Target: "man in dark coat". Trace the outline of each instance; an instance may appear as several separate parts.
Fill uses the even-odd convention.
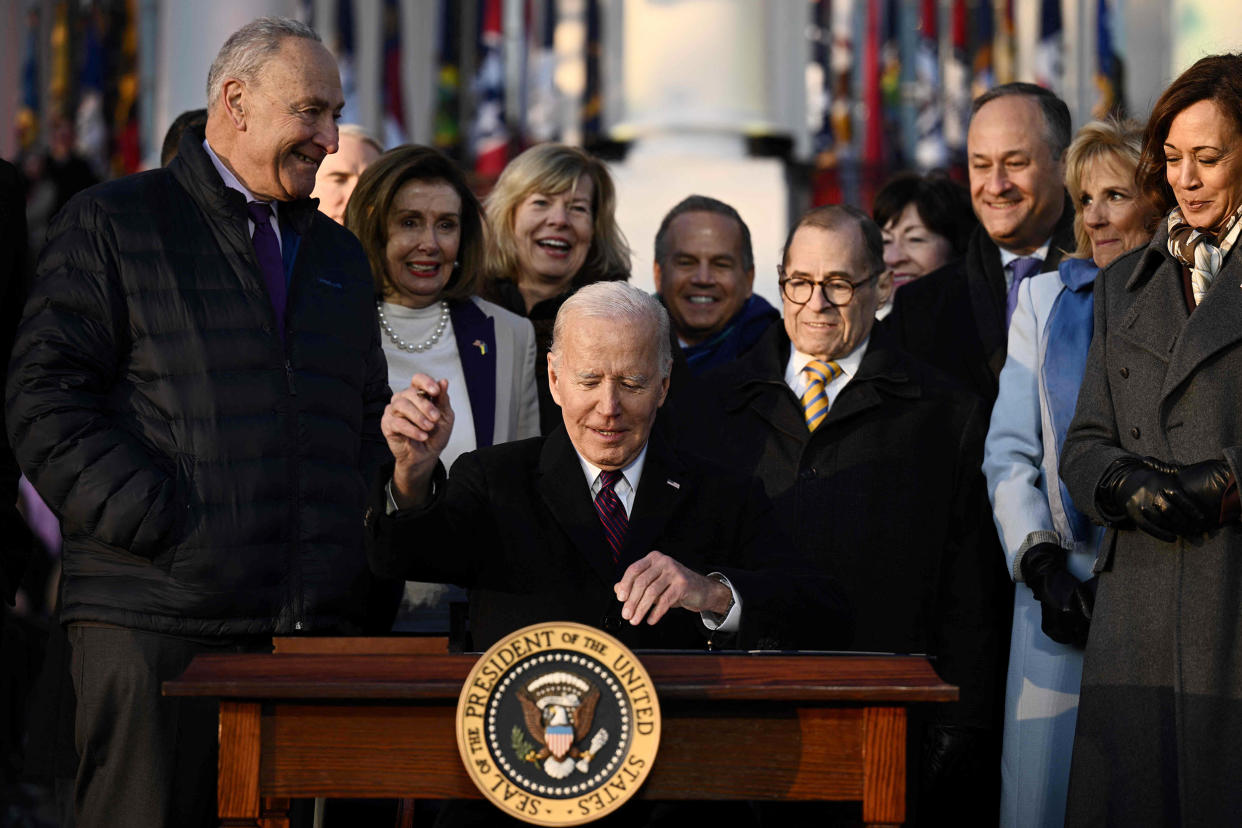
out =
[[[892,312],[884,322],[901,348],[964,382],[990,403],[996,399],[1001,368],[1005,362],[1008,324],[1022,279],[1057,268],[1065,252],[1074,250],[1073,207],[1064,188],[1064,155],[1071,138],[1071,120],[1066,104],[1046,89],[1029,83],[1012,83],[993,88],[973,101],[967,148],[972,206],[981,223],[971,238],[965,258],[906,285],[896,292]]]
[[[374,496],[368,518],[372,566],[379,575],[454,582],[470,588],[470,621],[476,647],[483,650],[517,628],[551,620],[572,621],[604,629],[632,648],[789,647],[818,641],[840,644],[849,625],[845,605],[834,582],[800,562],[777,527],[769,503],[757,481],[688,456],[661,436],[656,416],[668,393],[672,346],[667,315],[655,298],[620,281],[586,285],[567,299],[558,312],[548,367],[550,385],[564,423],[549,435],[463,454],[447,480],[438,459],[454,419],[447,386],[421,374],[395,395],[381,422],[396,461],[391,482]],[[708,818],[701,803],[666,813],[645,803],[629,803],[610,825],[687,824]],[[489,805],[453,802],[442,815],[444,825],[505,824]],[[709,819],[744,824],[745,815],[732,808]]]
[[[374,498],[369,518],[372,566],[381,575],[458,583],[471,588],[470,615],[475,647],[484,649],[515,628],[546,620],[570,620],[603,628],[633,647],[701,647],[709,636],[728,647],[736,631],[747,646],[771,647],[807,642],[809,632],[838,643],[846,623],[834,583],[799,566],[779,532],[758,482],[690,458],[651,430],[668,388],[671,361],[667,315],[654,298],[624,283],[606,282],[581,288],[559,310],[549,365],[550,384],[565,423],[550,435],[467,453],[457,460],[446,483],[438,457],[453,424],[448,388],[421,374],[385,410],[382,428],[396,459],[388,501]],[[608,518],[605,502],[624,511]]]
[[[694,194],[677,204],[663,219],[655,239],[654,285],[657,293],[668,310],[674,330],[692,376],[699,376],[718,365],[727,364],[750,349],[779,314],[760,296],[753,294],[754,264],[750,230],[733,207],[714,198]]]
[[[361,629],[371,579],[361,546],[366,480],[388,454],[378,428],[387,390],[369,267],[357,239],[317,212],[309,195],[319,161],[337,148],[336,116],[344,104],[336,63],[311,29],[290,19],[264,18],[242,28],[228,39],[209,72],[207,130],[188,131],[171,166],[109,182],[76,196],[54,221],[17,339],[8,382],[8,428],[20,465],[63,524],[63,622],[69,626],[80,760],[75,797],[78,825],[214,825],[216,720],[214,705],[161,697],[161,683],[178,675],[196,653],[268,648],[273,633]]]
[[[926,735],[924,819],[943,816],[957,824],[995,823],[999,779],[996,705],[1000,698],[998,663],[1008,639],[1005,568],[991,520],[980,463],[987,420],[982,401],[955,382],[897,349],[885,332],[873,327],[874,311],[891,288],[883,263],[881,232],[869,218],[851,207],[824,207],[804,215],[787,240],[781,279],[784,316],[745,358],[705,377],[704,414],[695,419],[706,443],[727,466],[759,475],[797,549],[839,579],[856,612],[852,649],[931,654],[941,677],[961,688],[961,701],[933,713]]]

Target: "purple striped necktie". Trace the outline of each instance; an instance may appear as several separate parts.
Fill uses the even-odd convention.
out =
[[[1006,311],[1006,328],[1009,323],[1016,308],[1022,281],[1038,274],[1043,264],[1043,260],[1035,257],[1022,257],[1012,260],[1010,265],[1012,276],[1012,281],[1007,294]]]
[[[600,472],[599,479],[602,485],[594,501],[595,507],[604,529],[611,551],[614,564],[620,561],[620,553],[628,526],[628,517],[624,507],[613,486],[623,477],[620,471],[605,471]]]
[[[282,256],[271,219],[272,214],[270,204],[263,202],[249,202],[247,206],[250,219],[254,222],[253,242],[258,262],[262,271],[266,288],[275,313],[277,328],[283,338],[287,291]]]

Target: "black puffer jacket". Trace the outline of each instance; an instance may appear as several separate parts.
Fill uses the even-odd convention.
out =
[[[280,222],[301,235],[283,240],[296,246],[282,341],[248,234],[243,196],[225,187],[205,151],[200,130],[187,134],[171,167],[130,176],[85,191],[68,204],[52,225],[14,348],[7,392],[9,435],[23,470],[62,521],[65,543],[62,618],[195,636],[357,628],[370,581],[362,545],[366,477],[388,454],[378,422],[389,395],[367,259],[354,236],[317,212],[310,199],[280,205]]]

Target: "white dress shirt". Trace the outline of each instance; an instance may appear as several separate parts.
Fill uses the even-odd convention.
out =
[[[1040,247],[1032,253],[1024,255],[1015,253],[1007,249],[998,246],[1007,291],[1011,288],[1013,280],[1013,272],[1012,265],[1013,261],[1019,258],[1039,258],[1042,263],[1039,273],[1046,272],[1046,264],[1051,242],[1051,238]]]
[[[846,356],[833,360],[843,372],[825,386],[830,409],[841,391],[857,373],[869,343],[869,336]],[[791,345],[791,354],[785,371],[785,381],[799,400],[807,389],[809,379],[803,370],[809,362],[817,358],[801,352]]]
[[[204,138],[203,147],[226,186],[241,193],[246,199],[247,203],[258,201],[263,201],[248,190],[216,154]],[[275,233],[278,246],[283,256],[283,241],[279,224],[279,202],[274,200],[266,202],[271,208],[273,212],[272,225]],[[247,222],[248,234],[253,237],[255,223],[247,216]]]
[[[731,607],[726,615],[722,616],[716,613],[705,611],[700,613],[701,622],[710,630],[729,633],[734,632],[739,628],[742,599],[734,587],[722,573],[712,571],[707,577],[717,580],[729,589],[732,595]],[[621,469],[621,478],[614,483],[614,489],[626,512],[627,518],[631,515],[637,487],[640,482],[648,446],[644,445],[638,456],[629,464]],[[592,464],[575,449],[593,500],[604,487],[600,477],[603,471]]]

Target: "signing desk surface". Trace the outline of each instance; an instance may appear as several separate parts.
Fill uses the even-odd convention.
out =
[[[279,641],[272,655],[210,655],[197,657],[181,678],[165,684],[165,694],[218,697],[221,702],[219,792],[220,817],[225,825],[282,825],[289,797],[479,798],[479,794],[463,770],[455,739],[454,721],[458,692],[478,656],[422,653],[416,639],[303,639]],[[641,795],[653,799],[762,799],[862,801],[864,822],[874,825],[900,824],[904,819],[906,705],[956,700],[958,689],[941,681],[924,658],[895,656],[638,652],[657,688],[664,718],[658,757]]]

